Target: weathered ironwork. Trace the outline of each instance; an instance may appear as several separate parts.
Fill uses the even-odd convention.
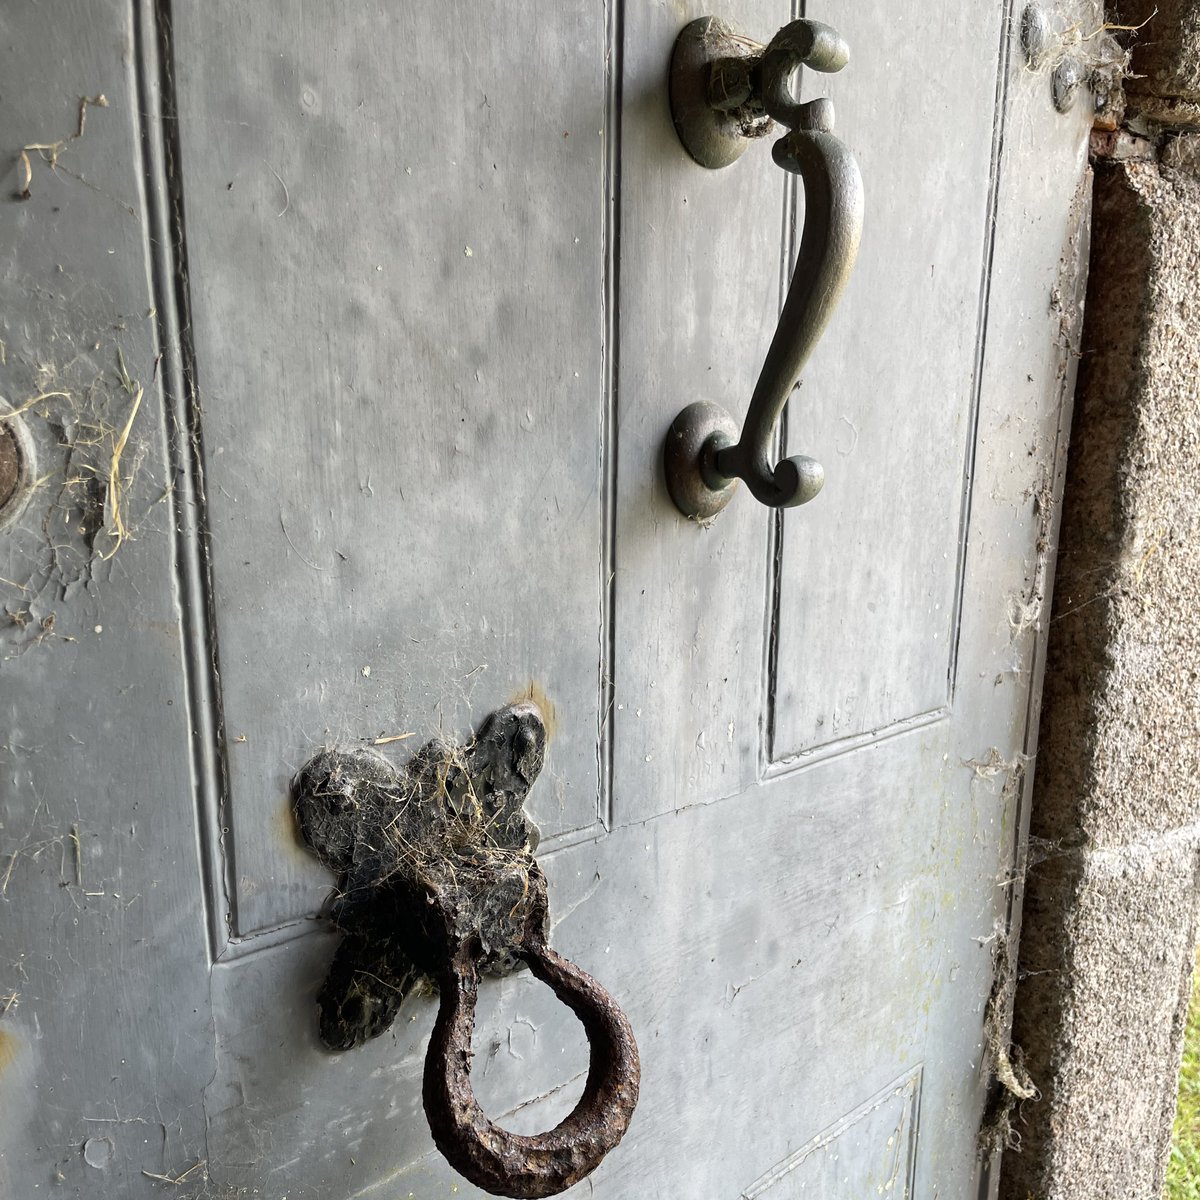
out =
[[[451,1165],[475,1185],[495,1194],[517,1197],[553,1196],[587,1176],[622,1138],[638,1099],[640,1065],[632,1028],[613,999],[593,978],[549,948],[547,882],[533,855],[538,833],[523,811],[524,799],[543,766],[546,734],[540,710],[528,703],[495,711],[465,748],[434,740],[418,751],[401,771],[374,751],[322,752],[309,761],[294,780],[294,804],[301,835],[320,860],[341,876],[327,915],[344,934],[319,997],[321,1036],[330,1049],[346,1050],[389,1028],[404,997],[423,976],[438,988],[441,1001],[425,1062],[423,1099],[435,1143]],[[532,1137],[507,1132],[488,1119],[474,1098],[470,1078],[475,1007],[480,973],[506,973],[526,964],[582,1022],[590,1045],[590,1066],[583,1094],[575,1109],[552,1130]]]
[[[33,445],[27,429],[17,413],[0,410],[0,532],[10,527],[20,515],[34,484],[33,457]]]

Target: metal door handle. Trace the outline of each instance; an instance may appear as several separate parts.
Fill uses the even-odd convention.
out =
[[[591,1057],[584,1092],[574,1110],[551,1131],[532,1137],[506,1132],[487,1118],[473,1096],[470,1079],[471,1048],[478,981],[474,954],[463,944],[439,979],[441,1003],[426,1057],[423,1094],[426,1112],[435,1143],[451,1165],[473,1183],[491,1193],[516,1197],[553,1196],[588,1175],[624,1135],[638,1098],[640,1068],[632,1028],[613,999],[593,978],[538,940],[516,951],[536,978],[550,986],[559,1000],[572,1009],[585,1027]]]
[[[802,19],[785,26],[765,47],[731,31],[717,18],[703,18],[687,24],[675,42],[670,71],[670,96],[674,125],[685,148],[698,164],[715,169],[733,163],[751,139],[771,133],[774,119],[789,131],[772,146],[776,164],[802,177],[805,200],[805,218],[799,253],[779,322],[757,381],[741,435],[728,411],[710,401],[697,401],[684,408],[672,423],[663,449],[668,492],[681,512],[700,521],[710,521],[727,504],[740,478],[760,502],[773,507],[795,506],[811,500],[824,486],[824,470],[816,461],[801,454],[770,465],[771,442],[777,419],[840,299],[857,256],[863,220],[863,188],[858,166],[850,150],[833,135],[834,110],[828,98],[801,104],[793,95],[792,77],[803,65],[822,72],[839,72],[850,57],[846,42],[828,25]]]
[[[328,916],[344,934],[318,999],[321,1038],[330,1049],[347,1050],[389,1029],[406,994],[422,976],[436,984],[442,998],[425,1060],[423,1099],[434,1141],[451,1165],[475,1185],[493,1194],[516,1197],[551,1197],[584,1178],[623,1137],[637,1103],[641,1068],[632,1028],[614,1000],[594,979],[546,946],[549,924],[546,878],[534,857],[538,832],[523,811],[523,801],[543,766],[546,732],[540,710],[528,702],[495,711],[465,748],[431,741],[400,770],[376,752],[324,751],[305,764],[293,783],[294,807],[301,836],[321,861],[341,877]],[[536,1137],[513,1134],[491,1122],[474,1099],[469,1076],[479,972],[506,974],[524,963],[580,1019],[589,1042],[590,1064],[582,1098],[558,1126]]]

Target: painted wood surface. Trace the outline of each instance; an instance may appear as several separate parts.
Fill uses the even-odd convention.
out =
[[[160,316],[156,311],[153,244],[164,235],[147,204],[152,167],[141,137],[140,45],[129,5],[116,0],[56,5],[6,5],[0,16],[0,59],[6,80],[0,114],[7,173],[0,206],[0,390],[7,410],[21,409],[36,451],[38,484],[16,527],[0,535],[0,712],[0,1195],[150,1196],[157,1185],[141,1174],[187,1168],[203,1156],[205,1121],[201,1089],[216,1067],[209,956],[189,744],[191,719],[172,532],[176,517],[175,428]],[[29,155],[28,200],[14,198],[26,180],[18,156],[32,142],[55,148]],[[81,97],[95,98],[81,127]]]
[[[549,767],[555,784],[530,801],[545,838],[597,826],[601,795],[596,741],[604,683],[606,343],[606,17],[598,5],[545,22],[503,21],[487,6],[306,5],[289,21],[271,5],[180,5],[173,34],[197,404],[203,413],[204,482],[221,689],[236,932],[246,934],[315,912],[328,885],[306,855],[289,854],[280,832],[290,775],[325,742],[461,733],[472,720],[534,685],[562,715]]]
[[[712,400],[743,411],[779,312],[785,178],[770,162],[766,146],[754,147],[736,167],[713,173],[696,166],[682,150],[673,129],[665,93],[665,69],[675,37],[690,12],[675,5],[632,5],[625,13],[621,142],[619,420],[615,576],[614,820],[639,821],[693,805],[736,795],[756,779],[762,696],[762,629],[767,593],[768,525],[754,503],[741,495],[709,530],[683,525],[666,492],[660,463],[664,433],[678,411],[696,399]],[[730,7],[725,19],[750,33],[772,31],[787,20],[786,4],[746,3]]]
[[[998,943],[1016,934],[1027,778],[1074,330],[1086,116],[1054,113],[1047,80],[1024,69],[1010,5],[926,6],[900,25],[881,5],[808,14],[842,27],[855,54],[843,75],[822,82],[866,177],[869,231],[855,280],[789,413],[787,443],[826,462],[826,493],[781,523],[743,492],[708,531],[681,520],[668,503],[657,464],[662,435],[677,409],[699,397],[743,410],[772,330],[800,204],[761,145],[730,170],[706,174],[677,147],[665,103],[665,65],[688,4],[545,10],[535,22],[475,6],[103,3],[59,6],[53,38],[34,4],[0,13],[0,46],[13,81],[0,103],[4,147],[64,143],[32,157],[28,199],[0,201],[0,397],[23,412],[45,480],[0,546],[6,612],[0,690],[7,721],[0,762],[0,1190],[8,1195],[356,1197],[477,1195],[435,1155],[420,1106],[420,1075],[434,1004],[412,998],[389,1034],[341,1056],[319,1046],[313,1003],[335,940],[315,919],[330,882],[297,848],[285,805],[289,775],[318,745],[372,742],[399,762],[430,732],[462,736],[492,707],[531,687],[556,706],[550,763],[531,800],[545,832],[554,944],[618,996],[641,1042],[644,1093],[629,1134],[580,1195],[855,1198],[866,1184],[921,1198],[987,1193],[975,1143],[992,1068],[982,1042]],[[586,1053],[575,1020],[526,975],[484,985],[473,1080],[487,1111],[530,1133],[564,1116],[581,1089]],[[721,15],[762,37],[788,20],[787,5],[745,0]],[[78,97],[102,95],[78,138]]]
[[[769,754],[773,762],[840,749],[946,713],[954,686],[958,605],[981,375],[978,363],[987,331],[986,293],[993,261],[993,178],[1005,114],[997,109],[998,58],[1009,48],[995,7],[985,16],[952,1],[925,5],[905,16],[906,42],[937,47],[937,67],[904,70],[896,40],[879,36],[892,10],[887,4],[857,5],[839,16],[841,31],[855,51],[852,69],[812,84],[835,100],[839,132],[853,150],[871,190],[859,261],[836,319],[816,351],[789,411],[788,452],[811,454],[826,466],[827,484],[819,499],[784,518],[770,688],[773,707]],[[812,679],[831,680],[829,687],[812,688]]]

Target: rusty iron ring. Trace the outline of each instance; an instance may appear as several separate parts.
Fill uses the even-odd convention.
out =
[[[554,1128],[536,1136],[519,1135],[500,1128],[485,1115],[472,1093],[470,1074],[478,979],[475,955],[467,942],[461,943],[438,980],[441,1001],[425,1062],[423,1089],[424,1105],[435,1143],[448,1162],[468,1180],[489,1193],[513,1197],[545,1197],[558,1194],[590,1174],[625,1134],[638,1099],[641,1065],[631,1026],[614,1000],[596,980],[535,937],[516,951],[535,977],[548,985],[582,1022],[589,1043],[590,1065],[583,1093],[575,1109]]]
[[[489,1193],[515,1197],[552,1197],[587,1176],[622,1138],[637,1103],[641,1068],[631,1027],[611,996],[590,976],[548,948],[549,923],[547,881],[533,854],[537,834],[522,805],[542,767],[546,741],[544,719],[535,705],[516,703],[492,714],[465,748],[431,741],[400,770],[375,753],[323,751],[306,764],[293,782],[298,827],[307,845],[340,879],[328,916],[344,934],[319,997],[321,1039],[332,1049],[348,1050],[389,1029],[404,997],[420,977],[437,985],[441,1000],[425,1063],[423,1098],[434,1141],[452,1167]],[[491,1123],[474,1098],[469,1071],[480,974],[507,974],[523,963],[580,1019],[589,1042],[590,1066],[582,1097],[572,1113],[549,1132],[532,1137],[511,1133]]]

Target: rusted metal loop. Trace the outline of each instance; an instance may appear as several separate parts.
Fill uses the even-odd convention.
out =
[[[676,127],[685,146],[700,165],[719,167],[735,160],[738,153],[726,145],[754,113],[764,113],[789,128],[773,147],[774,162],[800,176],[804,186],[805,216],[800,248],[785,302],[740,433],[727,411],[710,402],[696,401],[678,414],[667,435],[663,461],[668,490],[679,511],[705,524],[729,502],[738,480],[744,481],[757,500],[774,508],[804,504],[819,493],[825,480],[822,466],[801,454],[771,464],[775,427],[848,282],[861,240],[864,202],[861,174],[850,150],[834,136],[834,110],[831,100],[797,101],[792,86],[795,74],[803,65],[825,73],[841,70],[850,57],[846,43],[831,27],[809,20],[794,21],[779,32],[763,50],[755,69],[745,73],[755,87],[738,112],[722,114],[721,125],[705,124],[697,114],[696,91],[688,76],[706,69],[705,56],[724,62],[737,35],[713,19],[701,19],[681,32],[673,62],[671,85]]]
[[[573,1111],[553,1129],[534,1137],[502,1130],[484,1114],[472,1093],[470,1071],[478,980],[475,954],[466,942],[459,947],[438,981],[441,1000],[425,1063],[423,1091],[424,1105],[435,1143],[448,1162],[468,1180],[491,1194],[515,1197],[544,1197],[558,1194],[590,1174],[624,1135],[637,1102],[640,1082],[639,1056],[631,1027],[613,998],[589,975],[535,938],[516,952],[536,978],[549,985],[559,999],[573,1010],[585,1028],[590,1050],[590,1065],[583,1094]]]
[[[346,1051],[388,1030],[408,992],[423,978],[437,987],[442,997],[424,1068],[424,1103],[435,1142],[455,1169],[489,1193],[517,1197],[553,1196],[589,1174],[622,1138],[637,1101],[641,1067],[631,1027],[612,998],[594,979],[547,947],[550,926],[547,881],[533,854],[537,833],[523,805],[544,764],[547,736],[543,714],[533,703],[517,703],[493,712],[465,747],[433,739],[398,769],[374,750],[322,751],[308,761],[293,781],[295,815],[303,841],[340,879],[327,914],[343,935],[318,998],[321,1039],[331,1050]],[[506,975],[524,963],[581,1019],[590,1045],[590,1068],[582,1098],[570,1116],[548,1132],[534,1138],[507,1132],[488,1120],[471,1094],[470,1064],[479,974]]]

